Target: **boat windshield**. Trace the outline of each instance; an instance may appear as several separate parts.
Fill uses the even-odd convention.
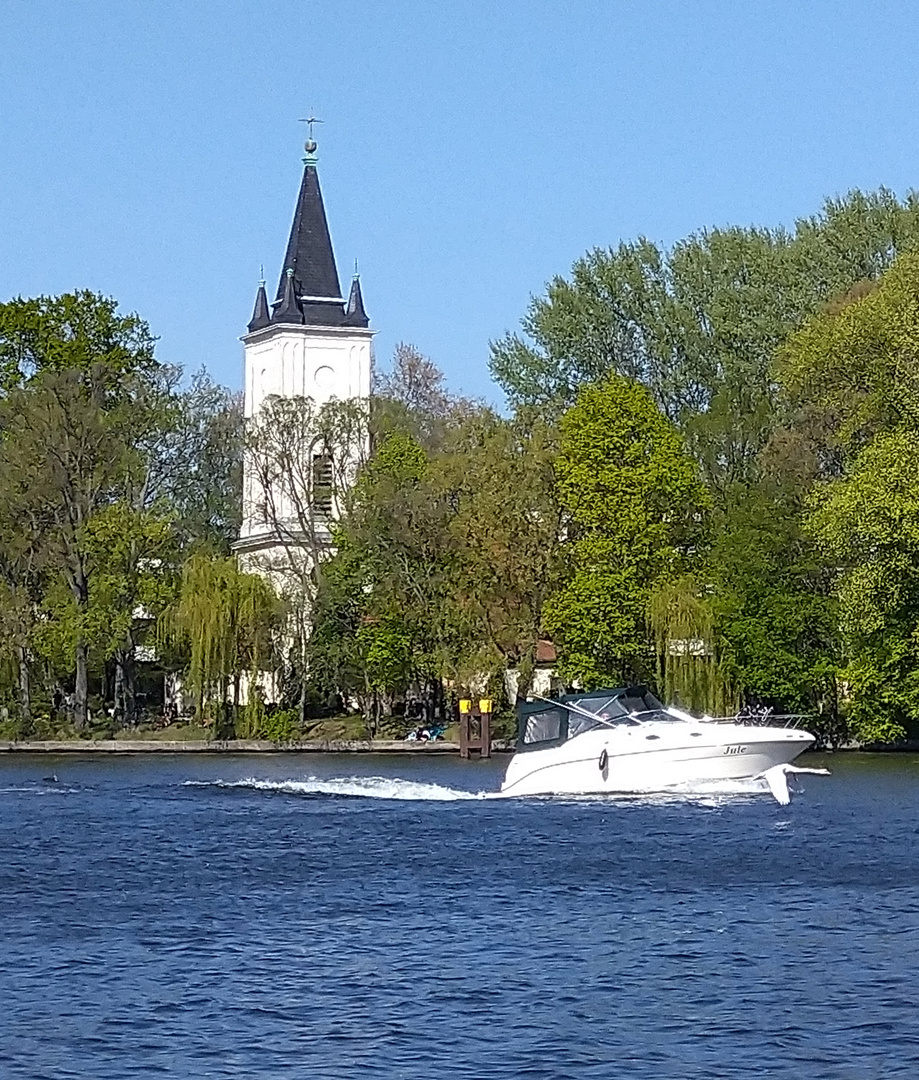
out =
[[[612,693],[595,692],[581,697],[570,695],[565,698],[565,703],[602,717],[609,723],[615,724],[634,725],[650,719],[676,719],[667,714],[662,703],[644,687],[636,687]],[[600,721],[571,710],[569,714],[568,737],[603,725]]]
[[[643,686],[566,695],[558,702],[536,702],[524,704],[520,711],[520,724],[518,736],[518,750],[559,743],[590,730],[611,725],[636,725],[649,719],[677,720],[664,710],[662,703]]]

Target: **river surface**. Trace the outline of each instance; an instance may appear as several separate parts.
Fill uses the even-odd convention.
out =
[[[833,777],[806,777],[790,807],[743,789],[663,798],[505,800],[476,796],[498,788],[505,761],[465,764],[455,759],[293,755],[110,758],[2,756],[0,762],[0,1076],[7,1080],[241,1077],[436,1080],[640,1078],[675,1080],[763,1077],[881,1079],[919,1077],[919,758],[843,754],[829,761]]]

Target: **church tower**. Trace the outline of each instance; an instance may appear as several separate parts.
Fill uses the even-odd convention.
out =
[[[264,280],[260,283],[247,333],[242,338],[245,351],[245,418],[251,425],[268,397],[311,398],[317,409],[332,400],[370,399],[373,330],[369,329],[358,276],[354,275],[347,302],[342,295],[317,172],[316,144],[311,136],[305,145],[304,170],[275,300],[269,305]],[[280,543],[277,525],[267,514],[264,481],[248,456],[244,466],[244,504],[240,538],[235,547],[245,564],[254,567],[269,564]],[[322,462],[318,458],[312,464],[313,471]]]

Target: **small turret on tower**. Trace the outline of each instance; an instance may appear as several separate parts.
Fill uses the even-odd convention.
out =
[[[303,312],[298,301],[295,282],[295,270],[291,267],[287,267],[283,279],[283,291],[280,302],[276,307],[271,319],[272,323],[296,324],[304,324]]]
[[[359,275],[355,271],[345,314],[345,325],[366,328],[370,323],[364,307]]]
[[[251,333],[257,330],[262,329],[270,324],[271,320],[271,316],[268,305],[267,296],[265,288],[266,283],[263,277],[259,284],[252,317],[248,325],[248,331]]]

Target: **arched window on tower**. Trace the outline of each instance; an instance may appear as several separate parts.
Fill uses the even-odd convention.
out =
[[[330,517],[333,509],[333,463],[329,453],[313,453],[312,460],[312,506],[315,513],[321,516]]]

